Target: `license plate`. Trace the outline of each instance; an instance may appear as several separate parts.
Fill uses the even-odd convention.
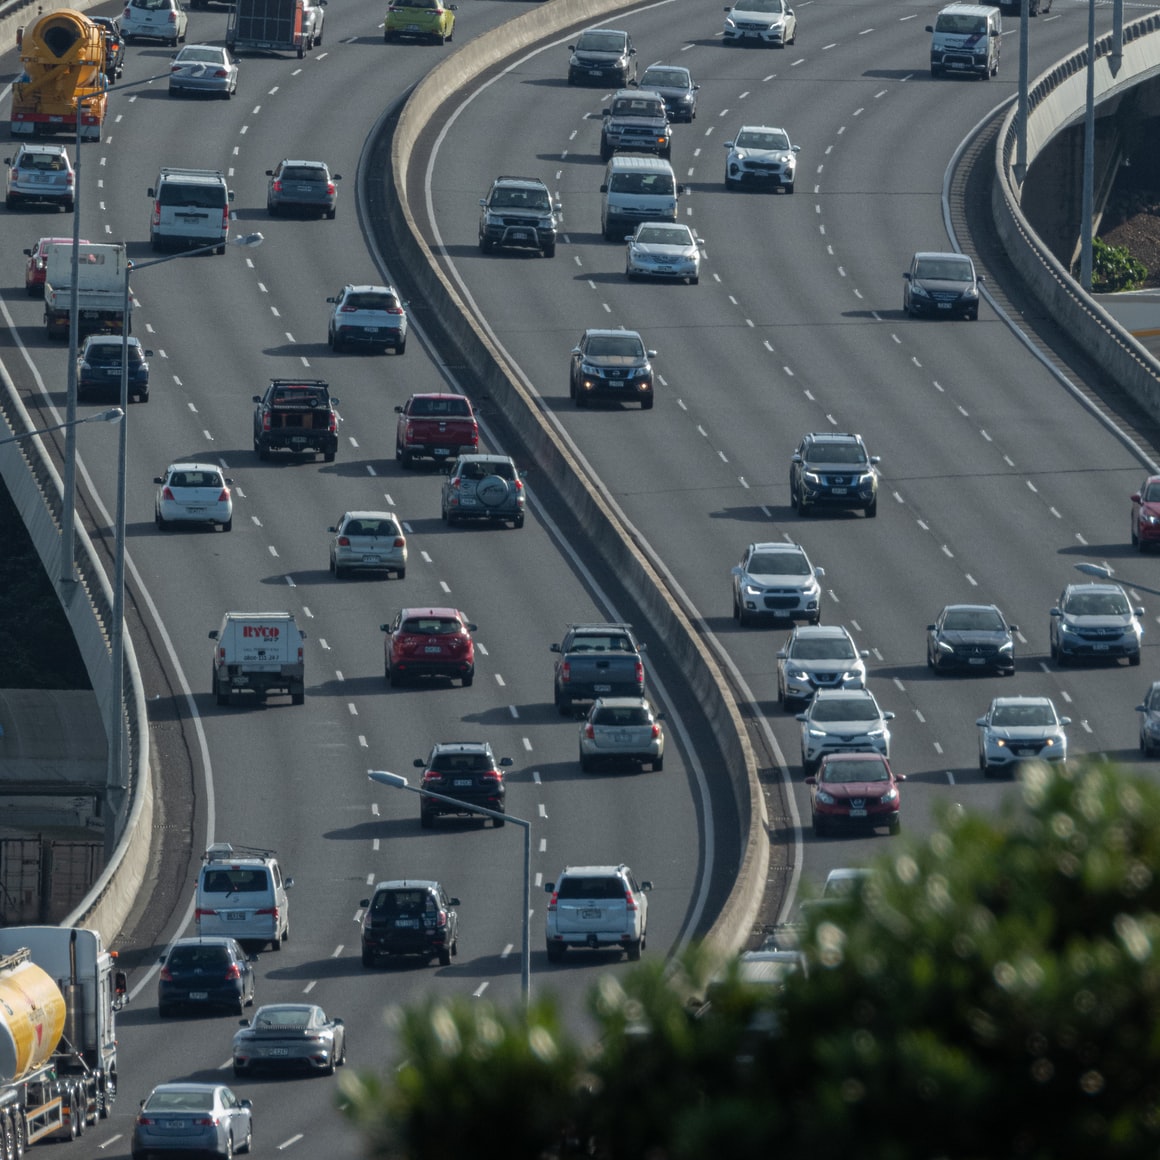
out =
[[[365,555],[361,558],[363,563],[372,564],[377,564],[381,562],[381,557],[378,555]]]
[[[941,302],[937,304],[938,309],[943,310],[949,310],[951,305],[950,303]]]
[[[441,646],[435,645],[424,646],[424,652],[427,654],[438,654],[442,652]]]
[[[593,68],[589,70],[590,75],[598,77],[602,75],[602,70]]]
[[[673,266],[668,264],[662,264],[657,267],[659,271],[664,272],[670,272],[673,270]]]
[[[628,732],[617,732],[612,734],[612,739],[614,743],[622,745],[631,743],[632,737]]]
[[[1098,643],[1093,645],[1093,651],[1108,651],[1109,645],[1105,643]]]
[[[226,912],[224,917],[228,920],[235,921],[245,920],[246,916],[246,912]]]
[[[206,508],[202,506],[194,506],[186,505],[185,509],[188,513],[195,514],[203,514],[206,510]]]
[[[305,436],[292,436],[290,440],[293,443],[304,443],[308,440]]]
[[[181,1129],[186,1127],[186,1122],[179,1120],[174,1121],[165,1121],[165,1128],[173,1130]]]
[[[525,241],[529,240],[529,235],[527,231],[523,230],[514,230],[510,232],[510,238],[514,241]]]
[[[600,693],[606,693],[611,691],[611,684],[597,684],[593,686],[595,692]]]
[[[458,787],[471,787],[473,783],[471,779],[453,779],[453,786]]]
[[[1017,755],[1027,757],[1036,756],[1038,752],[1037,748],[1033,747],[1023,747],[1015,750]]]
[[[365,333],[370,334],[376,334],[380,333],[381,328],[377,327],[365,327]]]
[[[449,448],[435,448],[433,454],[438,457],[439,456],[447,456],[451,453]]]
[[[849,817],[867,817],[867,809],[859,809],[851,808],[849,812]]]
[[[407,32],[417,33],[421,30],[417,24],[411,24],[407,26]]]
[[[203,1000],[208,998],[208,992],[191,992],[188,993],[191,1000]]]
[[[284,1047],[274,1047],[265,1049],[264,1054],[268,1056],[285,1056],[289,1054],[289,1049]]]
[[[397,928],[417,928],[419,925],[419,920],[416,918],[399,918],[394,921]]]
[[[585,909],[580,911],[580,917],[586,919],[600,919],[602,916],[602,911],[598,909]]]
[[[985,658],[979,657],[972,657],[967,660],[970,665],[982,665],[986,663]]]
[[[833,495],[845,495],[848,493],[848,489],[845,487],[836,487],[831,489]]]

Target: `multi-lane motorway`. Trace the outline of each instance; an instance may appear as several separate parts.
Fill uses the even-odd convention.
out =
[[[1048,692],[1073,719],[1073,748],[1136,761],[1133,707],[1155,663],[1148,636],[1143,669],[1056,670],[1047,660],[1047,611],[1078,560],[1106,560],[1143,586],[1154,586],[1155,562],[1129,553],[1126,498],[1145,470],[1117,437],[1092,418],[986,306],[978,323],[920,324],[901,319],[901,271],[913,249],[945,247],[940,191],[956,144],[1014,89],[1016,36],[1006,37],[1003,72],[991,83],[929,81],[923,28],[932,6],[799,3],[799,44],[781,52],[723,48],[718,12],[678,1],[609,20],[632,31],[643,64],[662,59],[688,64],[702,84],[698,120],[675,131],[674,165],[692,190],[684,209],[707,245],[700,286],[627,284],[621,249],[599,239],[599,114],[608,92],[565,85],[568,38],[526,57],[463,106],[428,166],[431,241],[558,422],[721,639],[771,726],[803,813],[795,724],[776,706],[774,653],[783,631],[736,628],[730,617],[728,570],[752,539],[798,538],[826,572],[826,620],[845,623],[872,655],[871,683],[895,719],[894,765],[909,776],[903,826],[922,832],[941,802],[995,810],[1010,789],[978,775],[973,722],[996,692]],[[551,515],[539,509],[523,530],[445,529],[438,520],[438,477],[393,464],[393,406],[415,390],[440,389],[455,378],[441,354],[412,341],[404,358],[329,354],[324,299],[346,282],[379,278],[357,211],[359,153],[378,118],[447,49],[382,44],[379,6],[329,7],[326,47],[305,60],[247,59],[232,103],[171,101],[164,92],[169,49],[133,46],[101,145],[86,147],[81,232],[147,258],[148,188],[162,163],[224,168],[236,192],[237,230],[265,233],[261,249],[173,262],[135,278],[136,332],[154,352],[152,402],[130,411],[129,550],[148,634],[198,713],[210,770],[193,784],[201,836],[275,846],[295,880],[291,943],[259,962],[259,1001],[310,996],[348,1021],[354,1064],[395,1059],[382,1007],[434,994],[518,998],[520,831],[450,825],[420,832],[415,796],[368,785],[366,768],[407,769],[432,741],[486,737],[515,761],[507,808],[534,821],[533,873],[543,881],[567,861],[625,859],[653,882],[649,954],[671,951],[701,918],[705,826],[713,819],[694,745],[658,777],[579,776],[573,728],[551,710],[549,645],[567,620],[610,615],[583,555],[554,538]],[[208,633],[226,608],[293,608],[309,633],[307,705],[219,710],[210,704]],[[73,1149],[83,1156],[124,1152],[135,1101],[161,1078],[223,1076],[233,1021],[224,1017],[158,1022],[148,980],[122,1020],[122,1096],[112,1117]],[[462,953],[450,968],[361,969],[354,913],[376,878],[438,876],[461,900]],[[485,651],[473,688],[386,690],[378,625],[403,603],[451,603],[468,611]],[[879,518],[838,515],[799,520],[788,507],[788,458],[803,430],[860,430],[883,463]],[[336,464],[259,463],[249,449],[250,397],[274,374],[328,378],[345,418]],[[631,325],[658,349],[662,379],[654,411],[572,410],[566,392],[567,352],[585,326]],[[1012,680],[936,680],[924,669],[923,628],[944,602],[994,599],[1022,630],[1019,674]],[[476,252],[477,199],[499,172],[541,174],[565,201],[567,237],[553,260]],[[43,338],[38,305],[22,295],[20,249],[66,220],[28,210],[0,238],[14,339],[2,357],[17,383],[63,407],[64,352]],[[238,487],[234,532],[158,534],[152,525],[152,476],[183,456],[220,458]],[[256,1100],[258,1155],[322,1145],[345,1158],[359,1149],[332,1109],[329,1081],[240,1084]],[[326,571],[325,529],[347,507],[392,507],[410,529],[411,564],[406,581],[333,581]],[[802,147],[795,197],[724,193],[722,144],[741,123],[783,124]],[[283,156],[321,157],[345,176],[336,222],[267,219],[263,171]],[[571,1006],[608,960],[548,970],[540,948],[543,904],[533,895],[533,985],[559,989]],[[1033,71],[1081,41],[1083,6],[1068,3],[1033,24]],[[808,880],[888,848],[884,838],[803,842],[798,853]],[[461,4],[457,43],[513,14],[510,4]],[[92,453],[81,453],[107,509],[113,508],[112,439]],[[222,39],[224,13],[193,13],[190,41]],[[1160,605],[1142,593],[1153,633]],[[165,932],[179,934],[184,905]]]

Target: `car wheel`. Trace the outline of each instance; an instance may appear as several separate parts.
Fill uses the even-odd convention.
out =
[[[791,182],[783,186],[784,191],[786,195],[792,195],[794,192],[795,184]]]
[[[544,258],[554,258],[556,253],[556,245],[554,242],[543,247],[542,251]]]
[[[650,763],[653,772],[659,772],[663,771],[664,765],[664,759],[663,756],[656,758]]]
[[[395,347],[395,353],[400,356],[404,355],[406,348],[406,338],[404,337],[402,341],[398,342]]]
[[[336,208],[333,208],[325,211],[325,217],[329,220],[335,220],[336,216]]]
[[[567,949],[566,945],[561,943],[547,942],[546,947],[547,957],[549,962],[557,963],[564,959]]]
[[[304,705],[305,698],[304,689],[297,691],[291,691],[291,701],[293,706],[300,706]]]
[[[64,203],[64,211],[67,213],[74,213],[75,209],[75,202],[70,200]]]
[[[438,952],[438,962],[440,966],[450,966],[451,962],[451,954],[449,949],[445,948],[441,948]]]
[[[513,521],[513,527],[516,529],[520,529],[524,527],[525,521],[525,516],[522,514],[518,514]]]
[[[225,521],[220,525],[223,532],[228,532],[232,531],[232,515],[231,518]]]
[[[575,396],[575,406],[579,409],[585,409],[588,405],[588,397],[583,392],[578,390]]]
[[[689,283],[692,285],[699,285],[699,275],[695,275],[689,278]]]
[[[474,671],[473,669],[461,677],[461,684],[464,688],[472,686],[474,679]]]
[[[1068,655],[1061,646],[1056,648],[1056,657],[1058,664],[1061,669],[1067,667],[1070,662],[1070,659]]]
[[[233,1160],[234,1150],[232,1132],[227,1131],[226,1144],[224,1150],[219,1155],[222,1160]]]
[[[159,512],[155,512],[155,519],[156,527],[160,530],[165,530],[169,523],[161,516]]]
[[[363,968],[369,968],[374,966],[375,959],[373,953],[363,949],[361,955],[361,960]]]
[[[163,1019],[171,1017],[173,1013],[172,1007],[166,1004],[159,1004],[158,1009],[158,1016]]]
[[[817,625],[821,623],[822,619],[821,611],[819,610],[817,614],[809,618],[809,623],[812,625]]]
[[[810,505],[808,505],[804,498],[804,494],[798,496],[797,505],[797,514],[801,517],[808,517]]]
[[[240,1068],[235,1064],[232,1069],[235,1079],[241,1078],[245,1073],[244,1069]]]
[[[629,961],[639,961],[641,957],[643,939],[630,941],[626,947],[627,957]]]
[[[242,1144],[238,1147],[237,1151],[241,1153],[250,1153],[252,1150],[253,1137],[252,1120],[247,1125],[246,1135]]]
[[[1151,754],[1151,747],[1142,730],[1139,737],[1139,748],[1141,752],[1145,757],[1149,757]]]
[[[329,342],[332,352],[339,353],[344,349],[344,345],[342,341],[333,331],[329,336]]]
[[[641,399],[641,410],[649,410],[653,409],[654,401],[654,396],[650,394]]]
[[[1058,648],[1057,643],[1053,638],[1049,644],[1049,652],[1052,660],[1058,660]]]
[[[506,823],[506,819],[501,817],[499,818],[492,818],[493,828],[498,828],[503,827]]]
[[[901,825],[900,820],[896,819],[889,824],[889,832],[891,836],[897,836],[901,830]]]
[[[877,497],[872,502],[865,506],[864,511],[867,518],[875,518],[877,514]]]
[[[602,139],[600,149],[600,156],[602,161],[607,162],[611,158],[613,151],[606,141]]]
[[[404,567],[396,570],[395,574],[397,579],[401,581],[405,579],[406,575],[406,568]]]
[[[1131,535],[1131,545],[1141,551],[1143,551],[1141,544],[1135,525],[1133,525],[1130,535]],[[31,294],[33,290],[29,289],[29,293]]]
[[[1141,663],[1141,654],[1137,652],[1129,656],[1129,665],[1132,667],[1138,667]]]
[[[421,828],[428,829],[433,828],[434,820],[434,815],[426,811],[421,810],[420,815],[420,822]]]
[[[335,461],[336,457],[336,451],[328,451],[324,453],[324,462],[331,463]]]
[[[557,692],[555,699],[558,714],[562,717],[569,717],[573,715],[573,708],[571,699]]]
[[[827,831],[824,824],[819,818],[815,817],[813,820],[812,826],[815,837],[824,837]]]
[[[492,248],[492,244],[489,239],[481,235],[478,240],[478,246],[481,253],[486,254],[490,253]]]
[[[933,656],[928,645],[926,656],[926,662],[928,669],[937,672],[937,667]]]
[[[590,772],[592,768],[592,764],[591,759],[582,752],[579,755],[579,764],[582,772]]]

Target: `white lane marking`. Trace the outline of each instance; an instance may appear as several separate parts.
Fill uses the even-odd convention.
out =
[[[358,716],[358,711],[356,705],[353,703],[348,703],[348,710],[351,716]]]
[[[546,807],[543,803],[538,803],[538,816],[545,819],[548,817]]]
[[[440,581],[440,586],[442,590],[446,593],[450,594],[451,590],[447,583],[444,581]]]
[[[514,719],[519,719],[519,712],[517,706],[513,705],[508,706],[510,715]]]
[[[530,739],[526,736],[522,738],[522,743],[526,752],[532,752],[533,747]]]
[[[103,1150],[115,1142],[123,1138],[123,1134],[117,1133],[105,1141],[98,1145],[99,1150]]]
[[[304,987],[303,992],[305,994],[309,994],[313,990],[316,985],[317,981],[316,980],[312,980]]]
[[[477,998],[481,997],[488,987],[490,982],[484,980],[472,993],[472,997]]]
[[[505,683],[502,677],[499,673],[494,674],[496,682],[499,686],[504,687]]]
[[[303,1139],[303,1134],[301,1133],[296,1134],[277,1146],[277,1150],[281,1151],[289,1147]]]
[[[273,557],[278,557],[278,552],[274,546],[271,545],[267,547],[269,552]]]

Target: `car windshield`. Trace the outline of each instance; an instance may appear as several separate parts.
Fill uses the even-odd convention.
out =
[[[646,173],[622,172],[613,174],[610,181],[611,192],[670,197],[674,195],[674,178],[668,173]]]
[[[798,660],[855,660],[856,654],[850,640],[843,638],[814,639],[805,638],[793,641],[789,650],[789,655]]]
[[[320,167],[310,166],[287,166],[282,171],[281,180],[300,182],[326,182],[328,178],[326,171]]]
[[[1160,482],[1153,481],[1148,483],[1141,496],[1145,502],[1160,502]]]
[[[943,621],[943,629],[947,631],[975,631],[1006,632],[1006,626],[1001,616],[994,609],[959,609],[947,611]]]
[[[283,1008],[264,1008],[259,1011],[253,1022],[254,1027],[276,1027],[305,1028],[310,1025],[312,1016],[312,1009],[308,1007],[285,1007]]]
[[[586,634],[574,637],[569,647],[568,652],[593,652],[616,651],[629,653],[633,652],[632,644],[627,637],[619,636],[603,636]]]
[[[833,464],[865,464],[866,456],[862,447],[854,443],[825,443],[811,445],[806,454],[807,462]]]
[[[734,7],[736,11],[771,13],[780,13],[783,8],[783,0],[743,0]]]
[[[835,699],[815,697],[810,714],[812,722],[870,721],[877,720],[879,716],[878,708],[870,696],[864,697],[844,697]]]
[[[784,132],[768,130],[748,130],[740,133],[735,142],[736,147],[763,150],[787,150],[791,147],[788,137]]]
[[[61,154],[27,153],[19,160],[19,168],[28,170],[49,171],[64,171],[67,167],[67,161]]]
[[[350,309],[385,312],[395,310],[398,306],[398,300],[392,295],[368,293],[356,293],[348,296],[343,303],[344,307]]]
[[[972,282],[972,269],[969,260],[949,258],[926,258],[918,261],[915,272],[915,278],[961,282]]]
[[[181,206],[199,208],[223,208],[227,202],[227,193],[225,187],[215,184],[184,184],[177,182],[167,181],[162,184],[158,194],[158,204],[165,206]]]
[[[677,226],[652,226],[641,228],[637,236],[638,243],[647,244],[682,246],[688,246],[692,244],[692,238],[687,227]]]
[[[213,1109],[214,1102],[212,1093],[199,1091],[170,1091],[155,1091],[145,1103],[144,1108],[153,1111],[209,1111]]]
[[[223,51],[217,48],[209,47],[195,47],[183,48],[178,55],[177,62],[182,63],[194,62],[223,63]]]
[[[557,886],[557,896],[562,899],[592,899],[623,900],[626,896],[624,884],[615,876],[588,877],[580,876],[570,876],[564,878]]]
[[[1056,724],[1056,716],[1052,705],[1039,703],[1041,704],[1005,705],[996,707],[992,714],[991,725],[1003,727],[1021,727],[1050,726]]]
[[[393,536],[398,534],[398,529],[393,519],[362,516],[364,517],[350,518],[342,529],[343,534],[350,536]]]
[[[593,723],[597,725],[614,727],[637,726],[645,726],[650,724],[649,712],[642,707],[603,707],[594,714]]]
[[[491,758],[485,753],[448,753],[436,755],[428,768],[440,773],[475,773],[491,771],[495,766]]]
[[[264,869],[229,868],[208,870],[204,873],[202,890],[208,893],[243,893],[260,892],[268,888],[269,880],[269,872]]]
[[[182,470],[173,472],[170,476],[168,483],[170,488],[220,488],[223,484],[219,472],[206,470]]]
[[[220,969],[229,963],[229,952],[225,946],[196,946],[178,946],[171,951],[168,962],[169,968],[194,969]]]
[[[624,33],[608,31],[589,31],[581,34],[576,45],[577,51],[585,51],[619,53],[624,50],[626,37]]]
[[[402,632],[418,635],[454,635],[462,631],[462,626],[459,621],[453,618],[418,617],[410,618],[404,622],[402,628]]]
[[[427,907],[430,896],[426,890],[412,889],[398,889],[376,893],[370,910],[373,915],[414,914],[422,913]]]
[[[615,101],[612,107],[612,113],[613,117],[634,116],[660,117],[664,115],[663,103],[658,100],[644,97],[624,98]]]
[[[467,480],[481,480],[490,476],[496,476],[511,482],[516,478],[513,464],[505,462],[480,462],[470,461],[462,464],[458,473],[459,478]]]
[[[113,343],[104,342],[91,344],[84,352],[83,357],[87,362],[105,364],[120,363],[122,358],[122,346],[119,340]],[[130,342],[127,346],[128,360],[130,364],[143,361],[143,355],[139,346],[134,342]]]
[[[639,359],[643,357],[643,345],[638,337],[627,335],[608,335],[594,337],[589,340],[586,347],[586,354],[591,357],[617,357]]]
[[[640,82],[641,87],[656,86],[670,88],[687,88],[691,86],[690,75],[686,70],[675,68],[651,68],[646,70]]]
[[[547,212],[550,208],[549,199],[546,191],[527,188],[501,188],[494,191],[490,204],[494,208],[520,208]]]
[[[449,397],[428,398],[421,397],[413,399],[409,412],[411,416],[460,417],[468,417],[472,413],[468,400],[464,397]]]
[[[987,31],[986,19],[980,16],[950,13],[943,13],[938,16],[935,27],[937,32],[965,35],[985,36]]]
[[[830,758],[824,765],[821,776],[821,780],[828,783],[844,784],[870,782],[885,782],[890,780],[885,765],[882,761],[836,759]]]
[[[758,575],[781,575],[810,576],[811,570],[808,561],[804,555],[798,552],[758,553],[751,557],[748,567],[748,573]]]
[[[1066,613],[1073,616],[1125,616],[1131,613],[1126,597],[1121,593],[1078,593],[1072,595],[1065,605]]]

